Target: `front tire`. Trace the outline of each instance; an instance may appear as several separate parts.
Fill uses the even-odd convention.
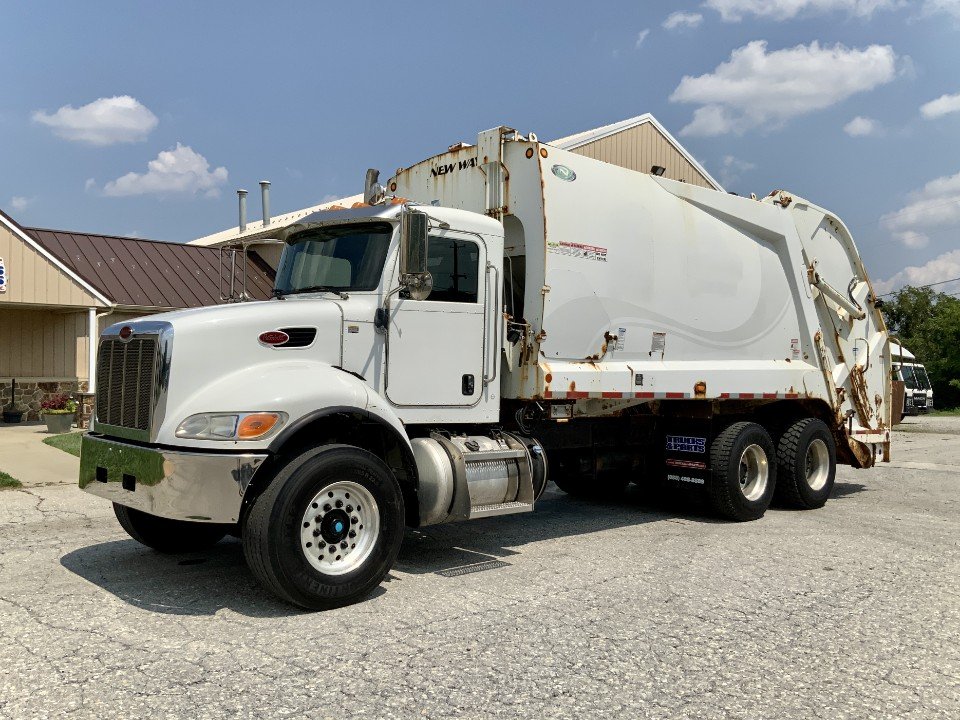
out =
[[[230,525],[174,520],[153,515],[115,503],[114,512],[123,529],[135,540],[162,553],[172,554],[201,551],[215,544],[234,528]]]
[[[807,418],[791,425],[781,437],[777,452],[778,470],[777,499],[787,506],[799,509],[814,509],[822,507],[829,498],[835,481],[836,465],[836,448],[834,440],[826,424],[819,419]]]
[[[707,482],[707,488],[711,503],[716,512],[722,516],[735,521],[746,521],[758,519],[764,515],[772,499],[777,478],[774,448],[771,437],[761,425],[749,422],[738,422],[723,430],[712,443],[710,454],[710,475]]]
[[[330,445],[309,450],[290,460],[279,472],[248,513],[243,530],[244,553],[249,567],[262,584],[284,600],[307,609],[319,610],[343,606],[360,600],[378,586],[393,565],[402,542],[404,525],[404,506],[401,490],[392,472],[380,459],[365,450],[345,445]]]

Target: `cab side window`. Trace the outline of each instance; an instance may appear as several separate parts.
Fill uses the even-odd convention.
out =
[[[434,301],[478,303],[480,249],[475,242],[432,236],[429,239],[427,267],[433,278],[433,288],[427,300]]]

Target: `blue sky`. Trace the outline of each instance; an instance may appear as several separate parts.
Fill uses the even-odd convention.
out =
[[[906,282],[921,284],[960,276],[960,0],[701,0],[697,2],[425,2],[405,4],[343,3],[168,2],[0,2],[4,41],[0,46],[0,207],[24,225],[190,240],[236,223],[235,190],[270,178],[274,214],[361,191],[364,169],[378,166],[386,175],[500,123],[551,139],[651,111],[730,190],[761,193],[783,187],[837,212],[849,224],[873,278],[884,292]],[[252,191],[251,216],[260,206]],[[960,282],[942,288],[960,292]]]

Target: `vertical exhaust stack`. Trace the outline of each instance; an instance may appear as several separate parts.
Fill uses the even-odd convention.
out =
[[[260,181],[262,202],[263,218],[263,227],[265,228],[270,225],[271,217],[270,217],[269,194],[270,181],[266,180]]]
[[[365,178],[364,191],[364,203],[371,205],[376,205],[383,201],[385,193],[385,188],[378,183],[379,173],[378,169],[372,168],[367,170]]]
[[[245,232],[246,228],[247,198],[248,191],[244,189],[238,189],[237,191],[239,210],[239,232],[241,233]]]

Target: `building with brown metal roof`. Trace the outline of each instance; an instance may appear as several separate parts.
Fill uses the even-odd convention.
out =
[[[60,392],[92,394],[94,390],[97,338],[101,329],[116,322],[164,311],[218,304],[243,293],[250,299],[268,299],[271,295],[274,271],[254,253],[223,256],[216,248],[124,237],[23,227],[0,210],[0,265],[4,269],[0,290],[0,406],[9,403],[11,379],[17,378],[17,402],[26,410],[25,419],[37,419],[41,401]]]

